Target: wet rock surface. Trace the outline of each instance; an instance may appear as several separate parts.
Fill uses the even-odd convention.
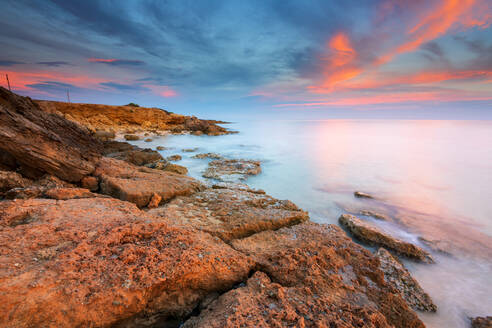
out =
[[[216,153],[200,153],[195,155],[191,157],[197,159],[204,159],[206,158],[215,159],[219,160],[225,158],[221,155]]]
[[[471,322],[471,327],[474,328],[492,328],[492,316],[489,316],[485,317],[477,317],[472,319]]]
[[[226,241],[245,237],[266,230],[274,230],[308,220],[308,214],[289,201],[276,199],[268,195],[255,193],[243,190],[223,189],[208,189],[187,197],[178,197],[160,208],[148,212],[153,215],[164,218],[173,225],[184,226],[190,226],[209,233]]]
[[[401,255],[428,263],[432,263],[434,262],[430,254],[421,248],[413,244],[397,239],[356,217],[348,214],[342,214],[339,218],[339,223],[358,239],[369,244],[383,246]]]
[[[386,282],[387,282],[396,289],[407,303],[410,306],[416,310],[431,312],[437,312],[437,307],[433,302],[429,295],[425,292],[419,284],[410,274],[403,264],[395,258],[384,248],[380,248],[375,255],[379,258],[380,264],[380,269],[383,271]]]
[[[133,321],[157,314],[162,318],[188,315],[207,294],[228,290],[235,284],[245,280],[252,266],[250,260],[221,241],[205,233],[171,227],[161,220],[150,217],[141,211],[133,204],[113,199],[94,198],[62,201],[33,199],[0,202],[0,296],[0,327],[105,327],[120,323],[130,326]]]
[[[141,208],[148,205],[154,193],[158,194],[165,202],[179,195],[188,195],[200,190],[202,187],[201,183],[190,177],[170,172],[165,172],[144,167],[137,167],[125,162],[114,159],[103,157],[100,161],[94,174],[100,181],[100,189],[101,193],[123,200],[134,203]]]
[[[244,180],[246,180],[249,176],[254,175],[261,173],[261,164],[259,161],[239,159],[224,159],[220,160],[214,160],[208,163],[208,167],[204,173],[203,172],[203,177],[216,180],[223,181],[234,182]]]
[[[358,198],[363,198],[372,199],[375,198],[371,195],[367,193],[359,191],[355,191],[354,194],[355,197]]]
[[[33,178],[39,177],[46,173],[50,174],[71,182],[77,182],[94,171],[96,163],[101,155],[102,147],[100,142],[89,134],[87,130],[78,124],[68,121],[57,115],[43,112],[38,105],[29,98],[19,96],[0,87],[0,151],[8,153],[22,169],[23,174]]]
[[[248,281],[246,286],[229,291],[212,303],[196,317],[190,318],[183,327],[388,327],[425,327],[416,315],[396,293],[385,283],[383,274],[378,268],[378,260],[368,251],[352,242],[339,227],[331,225],[320,225],[313,223],[305,223],[274,231],[265,231],[246,238],[232,241],[233,247],[250,256],[256,261],[259,270]]]

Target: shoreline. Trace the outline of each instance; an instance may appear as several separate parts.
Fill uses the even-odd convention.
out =
[[[4,253],[8,260],[0,266],[2,274],[0,291],[10,299],[0,307],[0,320],[21,327],[34,323],[41,325],[51,321],[54,326],[66,326],[68,322],[96,326],[149,326],[178,319],[187,327],[224,327],[230,324],[258,325],[293,324],[312,326],[322,323],[349,324],[364,322],[371,326],[424,327],[423,323],[387,278],[388,268],[382,269],[380,258],[354,242],[338,226],[317,224],[310,221],[308,214],[289,201],[276,199],[244,185],[232,184],[205,186],[197,180],[167,168],[172,164],[156,152],[114,141],[97,131],[109,132],[107,121],[98,116],[87,119],[83,111],[69,104],[54,110],[44,108],[46,115],[26,99],[2,90],[2,110],[15,115],[16,131],[29,131],[32,145],[41,141],[42,154],[15,140],[16,134],[0,134],[11,156],[2,159],[2,169],[11,168],[5,181],[14,187],[2,192],[5,199],[0,201],[3,239],[14,241]],[[177,118],[172,115],[156,125],[143,116],[130,125],[131,120],[112,125],[115,134],[161,132],[160,128],[166,127],[173,133],[201,133],[217,135],[228,133],[215,127],[214,123],[184,116]],[[260,173],[247,160],[232,162],[217,158],[214,176],[241,174],[246,176]],[[52,308],[50,313],[32,304],[19,308],[23,299],[44,298],[45,303],[39,306]],[[398,260],[390,255],[384,253],[386,265],[395,266]],[[139,110],[123,106],[110,106],[117,112]],[[83,136],[83,145],[73,141],[75,136]],[[393,278],[398,286],[404,280],[398,275]],[[7,285],[23,279],[15,289]],[[51,231],[55,236],[43,236],[43,231]],[[29,126],[35,121],[41,129]],[[380,236],[371,242],[380,243]],[[20,254],[16,247],[28,254]],[[42,130],[47,126],[55,130]]]

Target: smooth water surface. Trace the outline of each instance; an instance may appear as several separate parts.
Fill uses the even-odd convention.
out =
[[[263,189],[274,197],[291,200],[310,213],[312,220],[321,223],[337,223],[338,216],[344,212],[358,213],[360,209],[373,209],[399,219],[399,224],[371,220],[383,229],[401,238],[425,246],[418,237],[435,242],[443,252],[431,251],[437,263],[428,265],[405,261],[407,267],[431,296],[439,308],[437,314],[418,313],[429,327],[469,327],[468,317],[492,315],[492,121],[411,121],[376,120],[325,120],[321,121],[254,121],[231,124],[226,127],[239,131],[239,134],[215,137],[186,135],[160,137],[150,143],[136,142],[140,146],[154,148],[159,145],[172,148],[161,152],[165,156],[181,153],[183,160],[178,164],[187,166],[192,176],[202,179],[201,175],[209,160],[191,159],[192,154],[206,152],[214,152],[233,158],[257,159],[262,161],[262,173],[246,181],[251,187]],[[357,189],[377,196],[377,201],[356,199],[353,194]],[[199,147],[196,153],[185,153],[181,149]]]

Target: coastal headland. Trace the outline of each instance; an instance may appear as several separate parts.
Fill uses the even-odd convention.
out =
[[[433,265],[430,251],[395,239],[370,227],[362,219],[346,215],[339,220],[353,237],[378,247],[374,253],[357,243],[340,226],[318,224],[310,221],[309,214],[288,200],[279,200],[228,178],[237,176],[243,183],[248,176],[262,173],[259,161],[225,159],[218,154],[196,154],[196,160],[213,159],[205,176],[211,180],[208,184],[186,175],[186,168],[174,163],[179,157],[164,159],[156,149],[142,149],[119,140],[137,138],[151,138],[155,135],[178,133],[217,135],[228,134],[228,130],[211,121],[171,113],[160,109],[129,106],[113,106],[35,101],[0,88],[0,320],[0,327],[416,327],[425,327],[415,311],[435,312],[438,308],[397,258],[403,256]]]

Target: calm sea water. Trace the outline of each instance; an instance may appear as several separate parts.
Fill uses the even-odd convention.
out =
[[[230,129],[239,130],[239,134],[216,137],[186,135],[161,137],[150,143],[136,142],[139,146],[155,148],[160,145],[172,148],[161,153],[165,156],[180,153],[184,158],[179,164],[189,167],[190,175],[200,179],[208,161],[190,158],[194,153],[181,152],[183,148],[199,148],[197,152],[215,152],[233,158],[257,159],[262,161],[263,173],[246,181],[251,187],[263,189],[274,197],[291,200],[310,213],[312,220],[321,223],[337,223],[338,216],[345,211],[356,213],[362,209],[373,209],[396,218],[398,223],[372,222],[394,235],[426,247],[418,237],[432,241],[441,251],[431,251],[438,263],[430,265],[404,261],[409,269],[439,307],[437,314],[419,314],[428,327],[469,327],[468,317],[492,315],[492,121],[419,121],[369,120],[324,120],[320,121],[280,121],[244,122],[227,125]],[[352,197],[355,190],[365,191],[376,196],[377,200],[362,200]]]

